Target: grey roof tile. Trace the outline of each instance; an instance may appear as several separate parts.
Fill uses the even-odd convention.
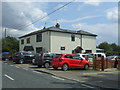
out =
[[[76,31],[72,30],[63,29],[52,26],[53,27],[46,28],[36,31],[30,33],[22,36],[18,38],[26,37],[32,35],[36,35],[34,34],[41,33],[47,31],[61,32],[65,33],[78,34],[86,35],[97,36],[96,34],[93,34],[83,30]]]

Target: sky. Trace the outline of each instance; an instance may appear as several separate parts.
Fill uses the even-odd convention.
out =
[[[55,26],[56,22],[60,24],[60,28],[64,29],[73,30],[82,30],[98,35],[96,40],[97,44],[98,45],[103,42],[107,41],[109,43],[114,43],[118,44],[118,2],[100,2],[100,0],[85,0],[81,2],[78,2],[72,1],[70,4],[68,0],[66,3],[65,1],[61,2],[56,1],[48,2],[37,2],[39,1],[32,2],[23,0],[22,2],[15,2],[15,0],[11,1],[5,1],[0,4],[1,7],[2,5],[2,9],[0,9],[1,14],[0,15],[2,23],[0,26],[0,30],[2,33],[1,35],[0,33],[0,37],[4,37],[5,27],[7,31],[7,35],[12,36],[17,38],[28,33],[42,29],[44,26],[47,27]],[[61,7],[68,3],[69,3],[69,4],[62,8],[58,10],[57,9]],[[50,15],[51,12],[56,11],[55,10],[57,11],[51,14]]]

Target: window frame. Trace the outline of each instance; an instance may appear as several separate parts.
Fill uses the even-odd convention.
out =
[[[75,41],[75,35],[72,34],[71,37],[71,41]]]
[[[21,44],[24,44],[24,39],[21,39]]]
[[[29,44],[30,42],[30,37],[26,39],[26,43]]]
[[[73,59],[78,60],[83,60],[81,57],[74,55],[73,54]],[[78,57],[79,58],[74,58],[74,57]]]
[[[40,33],[36,35],[36,42],[42,42],[42,33]]]
[[[73,58],[73,56],[71,55],[65,55],[64,58],[74,59]],[[68,56],[69,56],[69,57],[65,57]],[[70,56],[71,56],[72,57],[70,57]]]

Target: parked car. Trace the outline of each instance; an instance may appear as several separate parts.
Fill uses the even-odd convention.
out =
[[[9,60],[11,60],[12,61],[15,54],[15,53],[11,55],[9,55]]]
[[[53,68],[56,69],[59,67],[61,67],[63,71],[66,71],[67,69],[74,68],[84,68],[86,70],[89,68],[90,62],[81,58],[81,57],[75,54],[55,54],[57,55],[53,58],[52,65]]]
[[[107,56],[106,58],[109,60],[116,60],[114,59],[120,60],[120,56]]]
[[[81,58],[85,59],[86,56],[91,57],[93,56],[89,54],[82,54],[78,53],[77,56],[78,54]]]
[[[9,55],[7,54],[2,54],[2,60],[5,61],[9,59]]]
[[[35,54],[34,54],[30,52],[16,52],[13,56],[13,62],[22,64],[25,63],[32,63],[32,60],[36,59],[35,58]]]
[[[51,66],[52,58],[56,55],[53,53],[40,53],[42,54],[37,54],[35,59],[35,63],[36,63],[38,67],[40,67],[45,66],[43,67],[47,68]]]

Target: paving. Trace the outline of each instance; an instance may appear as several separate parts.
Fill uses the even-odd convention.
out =
[[[28,68],[32,69],[36,71],[45,73],[55,75],[55,76],[67,79],[74,80],[78,82],[86,83],[87,84],[100,87],[107,88],[120,89],[119,83],[120,83],[119,75],[119,71],[115,68],[106,69],[103,71],[97,71],[90,69],[91,70],[76,69],[71,69],[66,71],[62,71],[60,68],[57,70],[52,69],[54,68],[39,68],[35,65],[29,64],[16,64],[16,66],[25,67],[23,68]]]
[[[65,71],[60,70],[62,69],[56,70],[55,70],[51,68],[45,69],[46,68],[42,68],[40,69],[36,69],[37,71],[44,72],[55,75],[56,76],[63,78],[74,80],[80,82],[86,83],[92,85],[101,87],[106,88],[119,88],[119,85],[118,85],[120,82],[120,80],[118,78],[118,71],[114,70],[115,71],[103,71],[105,72],[101,71],[96,71],[86,70],[88,71],[82,70],[74,70],[76,69]]]

